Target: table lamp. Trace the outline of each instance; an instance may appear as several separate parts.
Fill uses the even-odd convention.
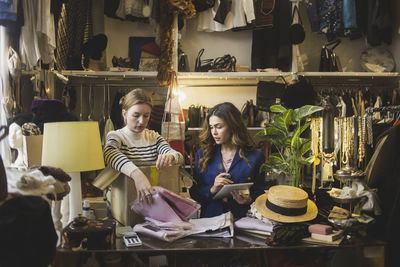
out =
[[[75,121],[73,122],[63,122],[45,123],[44,128],[42,152],[42,165],[56,167],[60,168],[69,174],[71,178],[69,184],[71,189],[69,197],[69,222],[79,214],[82,214],[82,196],[80,172],[85,171],[90,171],[104,168],[104,161],[100,137],[98,122],[82,121]]]

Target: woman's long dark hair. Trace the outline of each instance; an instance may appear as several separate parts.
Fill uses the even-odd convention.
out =
[[[215,116],[223,120],[226,125],[231,133],[231,138],[232,144],[236,145],[239,149],[239,153],[240,157],[244,159],[248,163],[250,162],[244,157],[244,152],[253,150],[255,145],[253,140],[248,132],[247,127],[242,117],[240,112],[232,103],[228,102],[218,104],[210,109],[206,118],[203,123],[202,128],[203,128],[199,135],[200,143],[202,148],[204,149],[202,158],[200,158],[199,162],[199,166],[201,173],[207,169],[207,165],[210,161],[213,154],[216,148],[216,144],[211,132],[209,125],[209,120],[211,116]]]

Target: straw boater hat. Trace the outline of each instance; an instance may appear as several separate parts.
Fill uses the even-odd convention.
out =
[[[312,220],[317,216],[318,210],[314,202],[308,199],[308,194],[303,190],[296,187],[284,185],[271,186],[269,191],[258,197],[255,202],[255,206],[258,212],[265,217],[275,221],[287,223],[302,222]]]

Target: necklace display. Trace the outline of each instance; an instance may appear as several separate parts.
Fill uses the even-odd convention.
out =
[[[312,193],[314,193],[316,187],[317,165],[322,173],[323,168],[325,172],[332,173],[329,169],[336,165],[341,169],[348,169],[355,164],[361,169],[366,155],[366,144],[370,145],[372,143],[371,118],[364,115],[363,117],[336,117],[334,121],[334,127],[335,147],[334,152],[330,153],[323,152],[322,127],[322,118],[312,118],[310,127],[311,129],[311,150],[315,158],[313,168]],[[326,181],[331,181],[329,175],[321,175],[321,186],[323,182],[322,176],[327,177]],[[328,164],[329,168],[325,165]]]

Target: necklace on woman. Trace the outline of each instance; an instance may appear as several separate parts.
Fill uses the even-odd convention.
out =
[[[225,151],[225,153],[221,151],[222,161],[223,165],[225,169],[225,171],[228,171],[231,164],[235,155],[236,151],[237,150],[233,150],[227,153]]]

